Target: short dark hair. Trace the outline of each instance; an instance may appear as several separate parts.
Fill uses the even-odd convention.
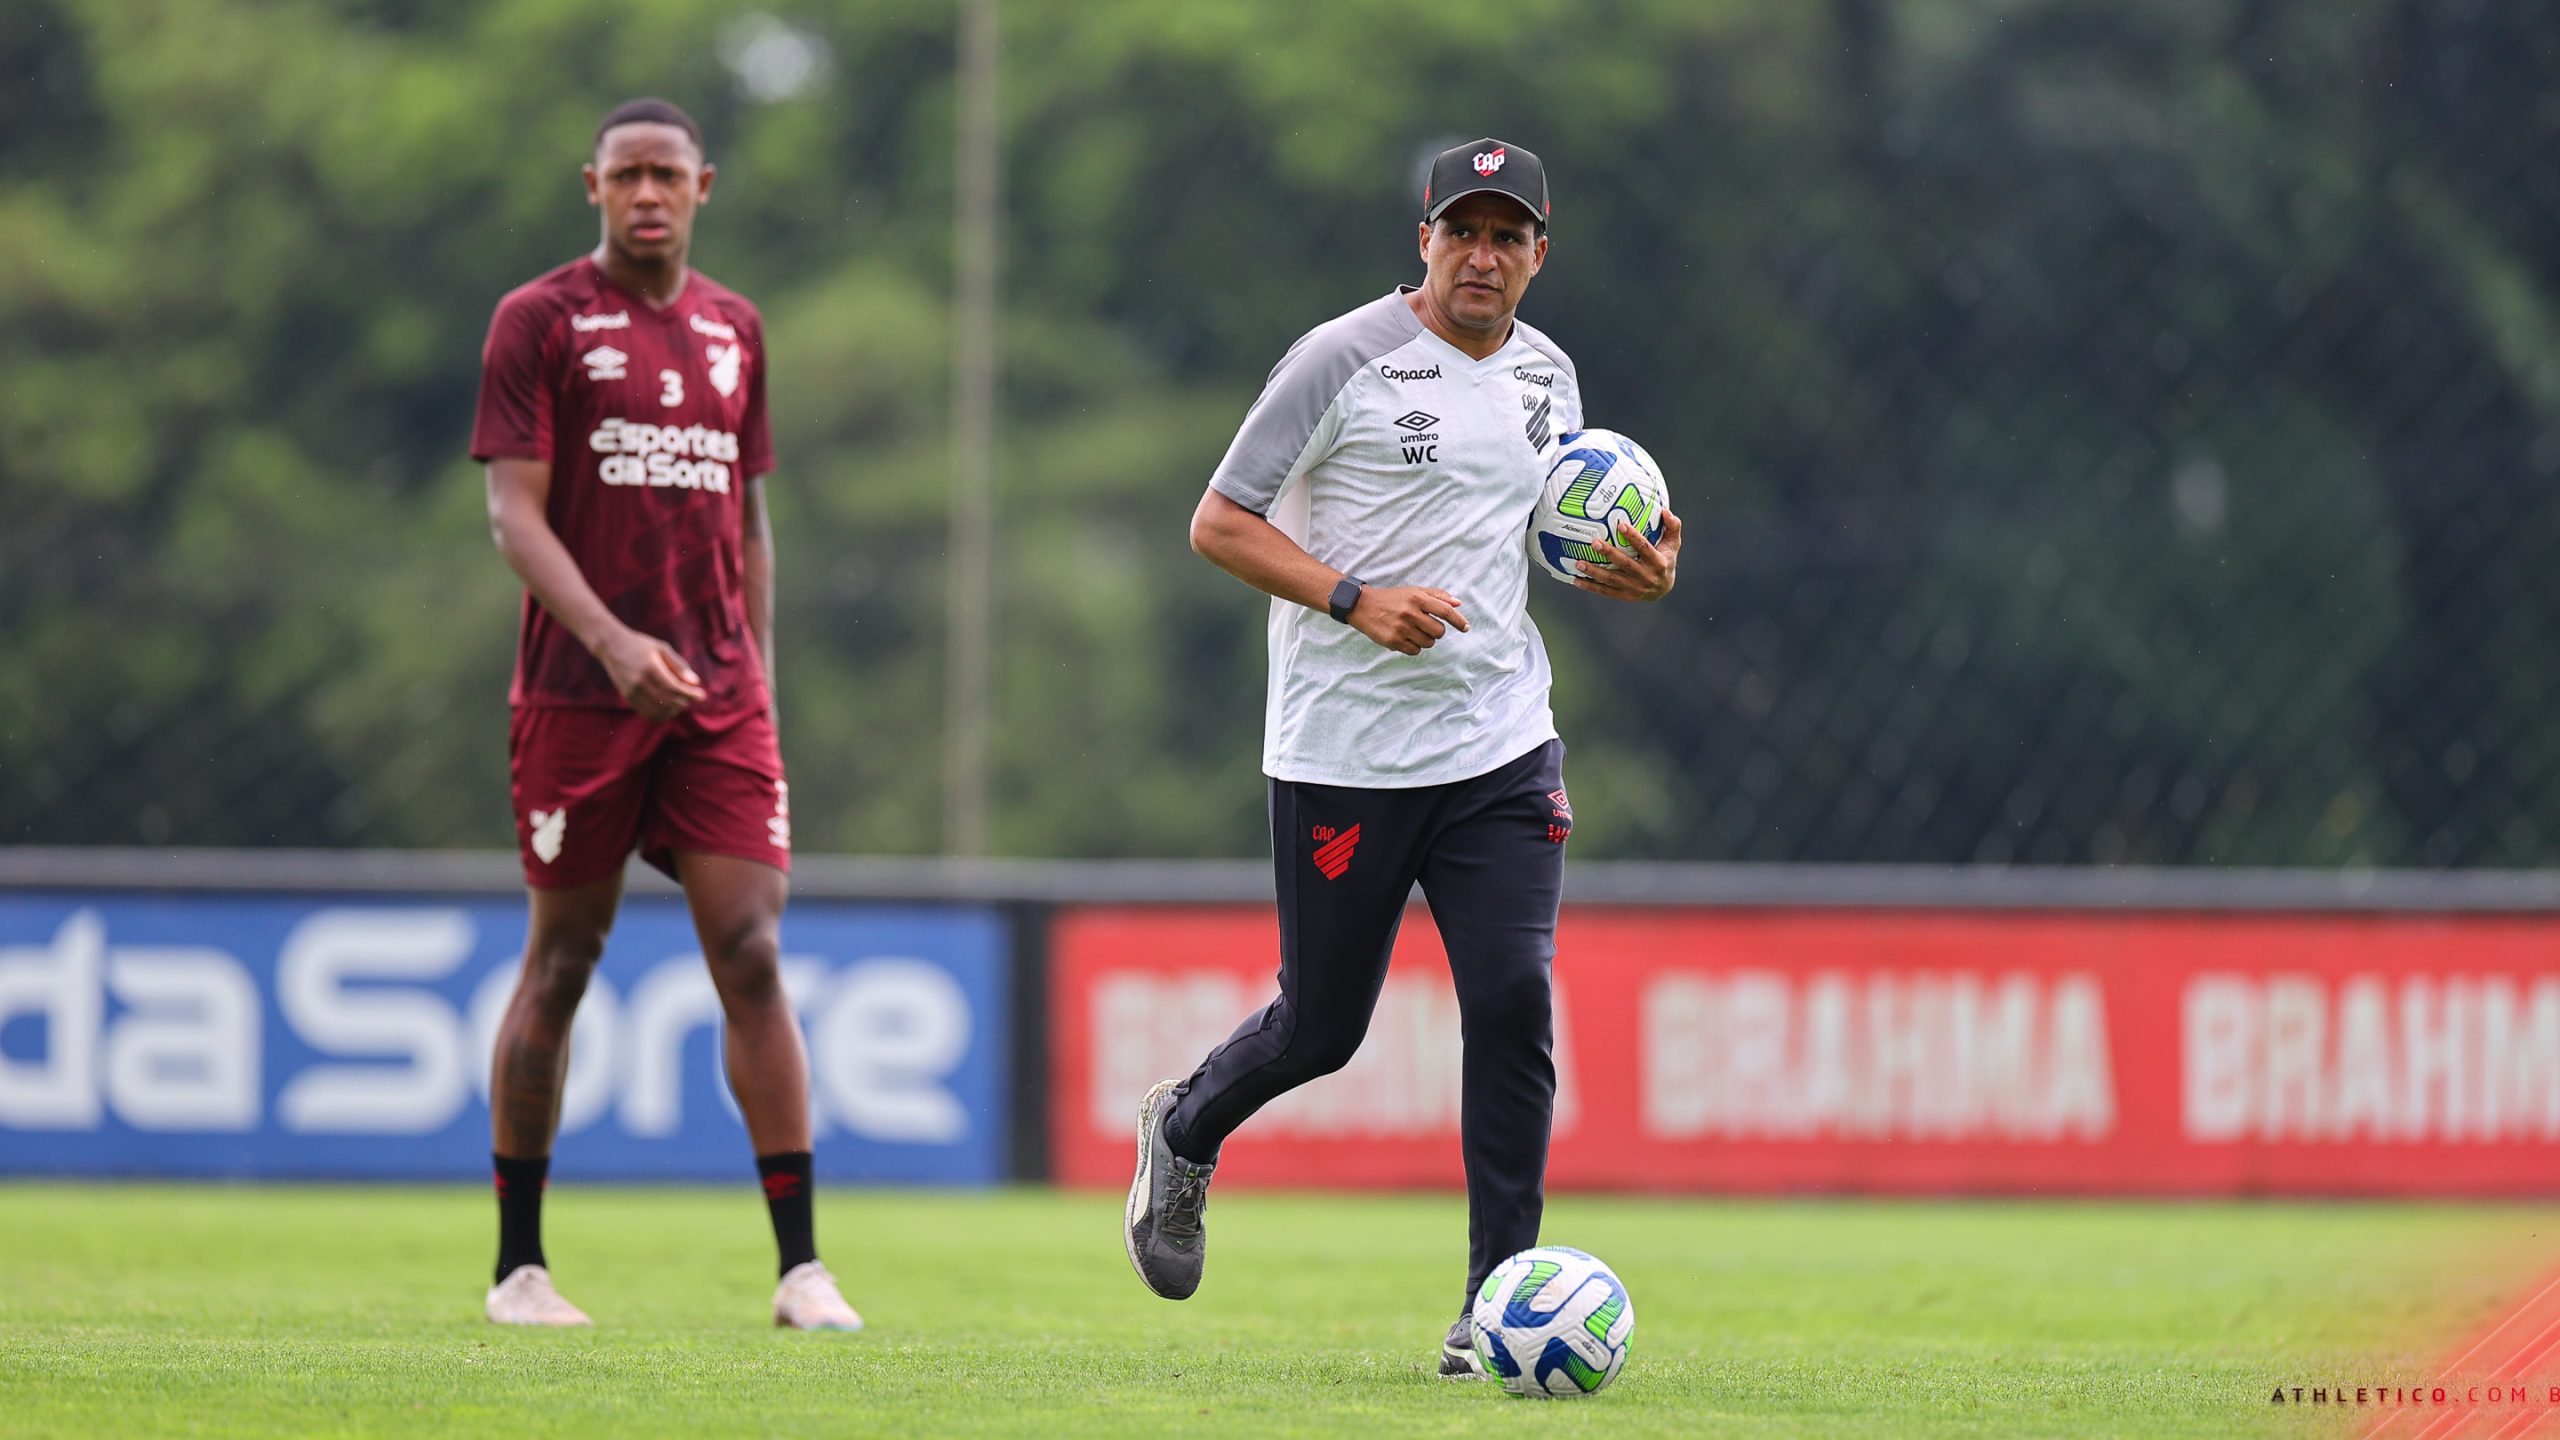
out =
[[[649,123],[670,125],[683,130],[693,143],[699,155],[704,149],[701,130],[692,117],[680,107],[669,101],[655,97],[639,97],[622,102],[605,115],[595,131],[594,145],[599,148],[604,137],[610,130],[626,124]]]

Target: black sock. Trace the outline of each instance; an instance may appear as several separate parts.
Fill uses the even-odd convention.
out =
[[[1177,1117],[1168,1106],[1162,1127],[1168,1149],[1176,1156],[1194,1164],[1213,1165],[1218,1161],[1218,1149],[1213,1149],[1204,1157],[1198,1154],[1179,1125]]]
[[[547,1265],[541,1242],[541,1206],[547,1183],[548,1157],[521,1159],[493,1154],[494,1178],[500,1213],[500,1239],[495,1278],[501,1282],[515,1270],[526,1265]]]
[[[779,1252],[780,1274],[817,1258],[814,1240],[812,1153],[806,1150],[758,1157],[756,1163],[768,1203]]]

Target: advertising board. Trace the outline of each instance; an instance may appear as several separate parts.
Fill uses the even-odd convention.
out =
[[[2546,1195],[2560,1189],[2560,924],[2537,917],[1569,907],[1559,929],[1553,1187],[1648,1191]],[[1135,1099],[1156,1079],[1180,1075],[1274,993],[1278,930],[1265,908],[1070,910],[1053,932],[1051,1142],[1058,1177],[1075,1184],[1126,1183]],[[1437,932],[1421,908],[1408,915],[1366,1044],[1347,1069],[1276,1101],[1227,1144],[1218,1183],[1387,1186],[1459,1184],[1459,1021]]]
[[[522,900],[436,902],[198,896],[154,898],[15,893],[0,897],[0,1174],[478,1178],[489,1169],[488,1064],[497,1023],[511,992],[526,927]],[[1001,1180],[1008,1162],[1010,1033],[1007,938],[990,907],[815,903],[795,904],[783,922],[785,982],[808,1039],[820,1174],[842,1180],[963,1183]],[[576,1020],[554,1173],[569,1177],[730,1179],[751,1171],[750,1146],[721,1074],[721,1008],[681,901],[638,897],[627,901]]]

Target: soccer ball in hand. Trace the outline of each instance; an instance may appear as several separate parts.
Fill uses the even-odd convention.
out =
[[[1589,428],[1562,435],[1556,445],[1530,525],[1529,544],[1538,569],[1568,584],[1580,577],[1572,567],[1575,561],[1596,561],[1595,542],[1618,543],[1616,525],[1622,518],[1650,543],[1661,538],[1668,489],[1650,455],[1632,440],[1606,429]]]
[[[1521,1252],[1497,1267],[1482,1286],[1472,1306],[1475,1350],[1486,1374],[1515,1397],[1576,1398],[1598,1393],[1615,1378],[1627,1359],[1635,1318],[1628,1294],[1614,1272],[1593,1256],[1569,1247],[1543,1246]]]

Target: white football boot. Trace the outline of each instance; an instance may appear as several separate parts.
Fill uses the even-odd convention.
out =
[[[797,1329],[854,1332],[862,1330],[864,1322],[843,1297],[833,1276],[822,1263],[814,1260],[795,1267],[782,1276],[774,1297],[774,1321],[777,1326]]]
[[[521,1265],[488,1292],[485,1307],[488,1320],[500,1324],[561,1327],[592,1326],[592,1319],[558,1293],[544,1265]]]

